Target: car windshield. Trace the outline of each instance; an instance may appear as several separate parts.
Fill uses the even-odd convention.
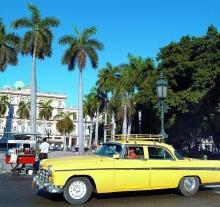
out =
[[[106,144],[102,145],[100,149],[99,149],[94,153],[97,155],[109,157],[113,157],[113,155],[118,154],[120,154],[122,151],[122,146],[119,144]]]

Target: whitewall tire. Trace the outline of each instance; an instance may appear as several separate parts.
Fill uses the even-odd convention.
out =
[[[92,191],[92,186],[88,178],[84,177],[73,177],[67,182],[64,188],[64,197],[66,201],[72,204],[82,204],[88,201],[91,195]]]

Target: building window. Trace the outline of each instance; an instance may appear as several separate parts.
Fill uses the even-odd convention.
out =
[[[59,108],[62,107],[62,100],[58,100],[58,106]]]

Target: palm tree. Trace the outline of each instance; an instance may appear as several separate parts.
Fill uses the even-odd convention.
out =
[[[32,63],[31,86],[31,129],[32,133],[36,135],[36,95],[37,91],[36,74],[36,58],[43,59],[46,57],[50,57],[52,53],[52,49],[51,47],[53,36],[51,29],[51,27],[57,27],[59,24],[59,20],[55,18],[50,17],[42,18],[40,12],[36,6],[29,4],[28,7],[31,13],[31,19],[25,18],[21,18],[16,20],[12,23],[12,27],[16,29],[21,28],[27,28],[28,30],[24,35],[21,47],[21,51],[22,55],[26,55],[30,54],[32,57]],[[33,140],[37,136],[33,135]]]
[[[70,71],[74,70],[76,65],[78,65],[79,71],[79,82],[78,105],[78,127],[79,149],[79,153],[82,154],[84,153],[83,127],[83,95],[82,72],[86,65],[86,62],[87,58],[89,59],[93,68],[97,68],[98,61],[98,57],[97,50],[102,50],[103,48],[103,44],[96,39],[92,38],[91,36],[97,33],[95,32],[97,31],[95,27],[91,27],[86,29],[81,33],[76,29],[75,28],[76,36],[67,35],[60,39],[59,42],[62,45],[68,45],[69,47],[65,52],[62,58],[62,63],[68,65],[68,67],[69,71]]]
[[[108,63],[106,63],[106,67],[99,71],[98,78],[98,80],[96,84],[99,90],[103,91],[105,94],[105,98],[104,96],[105,102],[105,120],[104,124],[106,125],[107,123],[107,107],[108,109],[107,101],[108,93],[110,92],[111,97],[115,95],[117,89],[118,83],[116,78],[115,75],[118,71],[118,68],[112,66],[112,64]],[[110,107],[112,110],[112,136],[114,136],[115,132],[115,110],[112,109],[115,107],[111,107],[110,105]],[[104,143],[106,140],[106,136],[107,134],[106,129],[104,129]]]
[[[75,113],[65,112],[60,112],[59,114],[54,117],[58,119],[59,119],[56,125],[57,129],[64,137],[64,151],[66,151],[66,135],[70,133],[75,129],[75,124],[74,126],[72,119],[71,121],[71,117],[72,115],[74,120]]]
[[[20,39],[18,36],[13,33],[6,33],[6,30],[4,24],[3,25],[1,18],[0,20],[0,59],[0,71],[3,72],[6,68],[8,64],[12,65],[16,65],[18,61],[17,56],[18,50],[19,52]]]
[[[47,101],[41,102],[39,104],[39,109],[40,107],[39,115],[40,119],[44,119],[44,136],[46,136],[46,121],[47,121],[52,117],[53,107],[51,106],[52,100],[47,100],[49,101],[45,100]]]
[[[3,117],[5,114],[9,106],[9,101],[7,100],[9,100],[8,96],[1,96],[0,99],[0,117]]]
[[[28,102],[20,101],[18,107],[17,114],[19,118],[24,120],[23,128],[22,132],[23,131],[25,130],[26,120],[27,119],[29,119],[30,115],[30,103]]]
[[[129,105],[130,97],[133,97],[135,89],[136,84],[135,81],[136,81],[134,77],[135,77],[135,72],[137,71],[132,70],[132,66],[131,66],[127,64],[123,64],[123,65],[118,66],[118,70],[120,73],[120,78],[119,76],[120,84],[117,84],[114,97],[117,93],[117,99],[120,100],[121,104],[122,110],[119,111],[119,116],[123,117],[122,131],[122,135],[127,136],[128,130],[128,121],[132,121],[130,120],[128,120],[128,113],[130,113],[128,107],[132,106],[132,104]]]

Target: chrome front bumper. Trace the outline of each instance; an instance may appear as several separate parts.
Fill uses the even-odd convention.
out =
[[[32,183],[32,187],[38,188],[39,190],[43,190],[43,189],[50,193],[61,193],[64,191],[62,190],[64,189],[53,186],[51,182],[45,182],[40,179],[38,175],[34,177]]]

